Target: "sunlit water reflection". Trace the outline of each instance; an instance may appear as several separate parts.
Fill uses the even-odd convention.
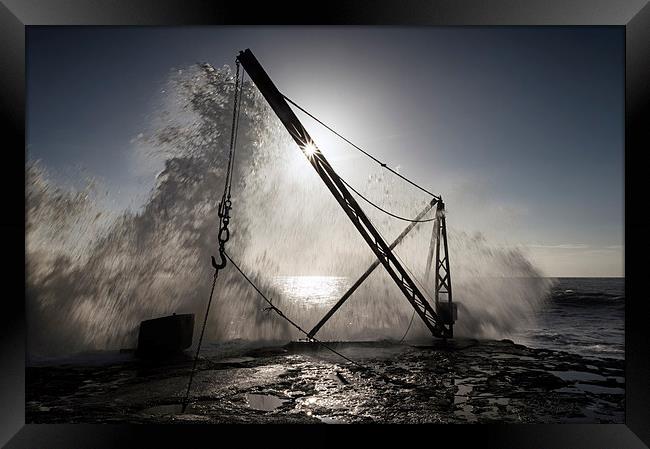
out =
[[[328,276],[277,276],[274,280],[275,287],[278,287],[283,296],[298,305],[307,308],[313,308],[329,306],[333,305],[345,292],[349,287],[350,283],[348,277]]]

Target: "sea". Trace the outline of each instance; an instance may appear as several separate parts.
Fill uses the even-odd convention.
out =
[[[564,351],[587,357],[624,359],[624,321],[625,301],[624,278],[553,278],[554,283],[546,300],[541,303],[534,320],[506,336],[517,343],[530,347]],[[346,277],[322,276],[284,276],[276,278],[276,284],[288,298],[304,302],[307,297],[314,307],[334,304],[349,286],[350,282]]]
[[[624,359],[625,278],[558,278],[547,300],[539,311],[535,325],[519,330],[512,340],[533,347],[566,351],[589,357],[606,357]]]

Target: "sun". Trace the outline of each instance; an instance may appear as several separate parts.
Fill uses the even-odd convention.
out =
[[[312,143],[310,142],[303,146],[303,150],[307,157],[310,158],[318,151],[317,147]]]

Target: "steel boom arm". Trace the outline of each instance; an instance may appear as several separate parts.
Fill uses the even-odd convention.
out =
[[[393,253],[388,245],[367,217],[363,210],[340,179],[324,156],[315,144],[306,130],[275,85],[249,49],[239,53],[237,58],[252,80],[328,188],[401,291],[423,321],[434,337],[440,337],[445,338],[453,336],[452,330],[439,317],[415,283]],[[313,151],[304,150],[308,145],[312,146]]]
[[[368,268],[346,292],[342,296],[337,302],[326,314],[312,329],[308,334],[308,338],[312,338],[331,317],[371,274],[380,263],[380,259],[376,259]],[[438,200],[434,198],[402,232],[393,242],[389,247],[391,250],[395,248],[412,229],[418,224],[418,220],[420,220],[437,204]]]

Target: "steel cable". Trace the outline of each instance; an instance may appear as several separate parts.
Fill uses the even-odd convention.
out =
[[[307,115],[334,134],[365,155],[381,166],[400,178],[422,191],[435,198],[440,200],[440,196],[436,195],[414,182],[399,173],[390,167],[385,163],[381,161],[355,144],[345,137],[326,124],[292,100],[283,94],[281,93],[282,97],[288,102]]]
[[[229,220],[230,199],[231,195],[232,175],[234,168],[234,158],[236,151],[236,147],[239,124],[241,100],[241,93],[243,86],[243,75],[240,80],[240,66],[239,61],[236,61],[236,66],[235,87],[233,105],[233,117],[227,168],[226,173],[224,189],[222,200],[219,206],[219,234],[220,252],[222,252],[226,241],[229,237],[229,233],[227,227]],[[192,384],[196,369],[209,314],[210,309],[219,272],[225,265],[216,265],[214,257],[212,259],[215,270],[209,297],[192,367],[190,374],[186,391],[182,404],[182,412],[184,413],[188,404]],[[222,240],[221,232],[225,229],[227,236]]]
[[[309,337],[308,332],[301,327],[289,318],[278,308],[266,296],[257,286],[241,269],[232,259],[227,253],[224,253],[226,257],[230,262],[242,276],[264,300],[265,302],[269,304],[269,309],[277,313],[280,317],[284,319],[295,328],[305,335],[308,339],[316,343],[340,357],[363,370],[368,372],[388,382],[412,388],[417,388],[417,385],[413,385],[408,383],[393,379],[381,373],[350,358],[339,352],[320,340],[314,337]]]
[[[344,184],[355,193],[365,201],[374,207],[386,214],[394,218],[405,221],[415,223],[424,223],[433,221],[437,218],[434,218],[422,220],[416,220],[403,217],[392,213],[384,209],[373,202],[366,197],[349,184],[349,183],[339,176],[339,178],[343,184]]]

